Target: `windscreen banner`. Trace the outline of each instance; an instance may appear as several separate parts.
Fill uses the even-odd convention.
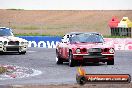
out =
[[[31,47],[46,48],[56,48],[56,45],[61,41],[61,37],[57,36],[18,36],[21,38],[28,40],[29,44],[28,46]],[[105,45],[109,45],[114,46],[115,50],[132,50],[132,38],[104,38],[105,42]]]

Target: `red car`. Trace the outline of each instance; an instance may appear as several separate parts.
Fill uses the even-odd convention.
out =
[[[78,62],[92,62],[96,63],[103,62],[105,63],[106,61],[108,65],[114,65],[114,55],[115,51],[113,46],[106,45],[105,43],[102,35],[98,33],[90,32],[86,33],[82,32],[73,32],[66,34],[62,39],[62,41],[57,45],[56,52],[56,63],[59,64],[63,64],[63,62],[69,62],[69,66],[71,67],[75,66]]]

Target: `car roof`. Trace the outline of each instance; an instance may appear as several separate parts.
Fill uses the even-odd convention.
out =
[[[80,34],[84,32],[71,32],[66,34],[73,35]]]
[[[5,27],[0,27],[0,29],[9,29],[11,28]]]
[[[100,35],[100,33],[96,32],[71,32],[66,34],[71,35],[84,34],[96,34]]]

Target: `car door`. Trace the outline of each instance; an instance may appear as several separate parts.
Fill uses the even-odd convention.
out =
[[[65,35],[62,40],[61,45],[61,51],[60,49],[62,57],[63,58],[67,58],[67,53],[69,52],[67,52],[69,40],[69,35]]]

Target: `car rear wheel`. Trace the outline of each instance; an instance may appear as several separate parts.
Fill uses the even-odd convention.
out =
[[[60,58],[56,57],[56,64],[63,64],[63,62]]]
[[[95,64],[99,64],[99,62],[92,62]]]
[[[69,65],[70,67],[74,67],[75,65],[75,60],[73,59],[73,55],[71,51],[69,53]]]
[[[4,53],[0,51],[0,54],[2,54]]]
[[[22,55],[26,54],[26,51],[22,52],[19,52],[19,54],[24,54]]]
[[[63,60],[59,57],[57,50],[56,51],[56,64],[63,64]]]
[[[112,60],[107,61],[107,65],[114,65],[114,59]]]

